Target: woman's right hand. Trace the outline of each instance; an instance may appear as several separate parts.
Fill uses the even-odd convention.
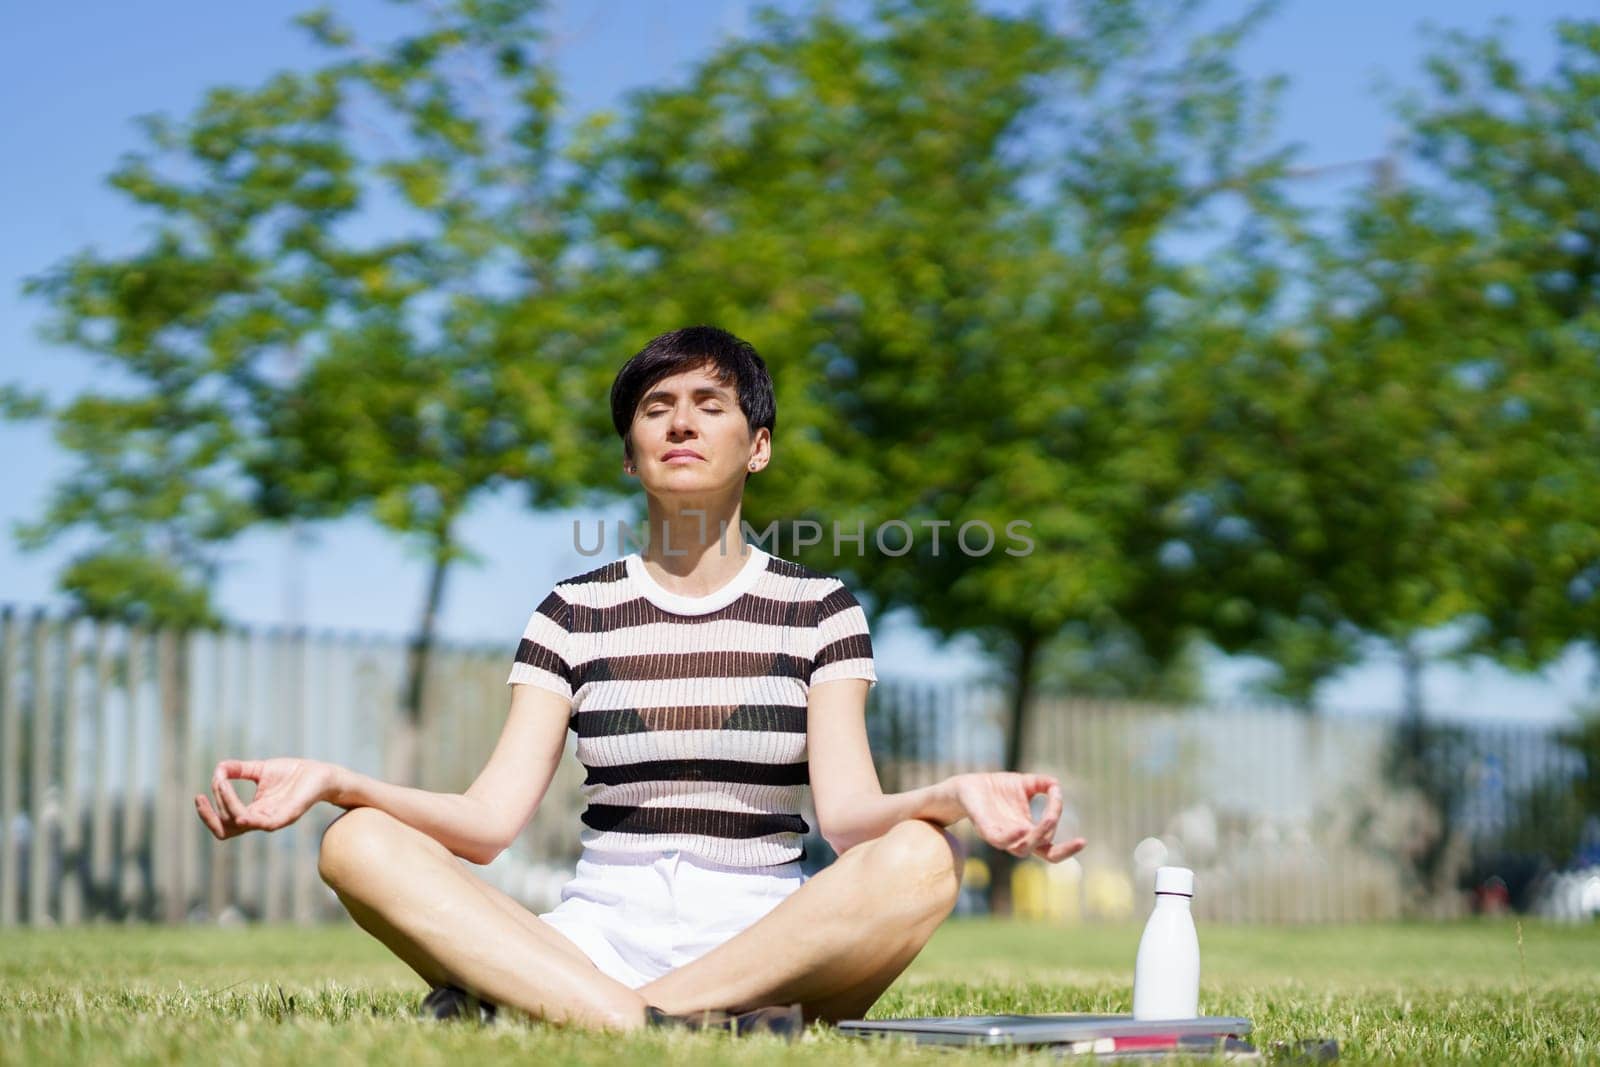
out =
[[[1060,842],[1052,842],[1063,808],[1063,794],[1057,778],[1046,774],[1007,772],[972,772],[953,776],[957,799],[979,837],[990,845],[1020,858],[1037,855],[1051,863],[1060,863],[1085,848],[1085,840],[1080,837]],[[1045,812],[1036,824],[1032,819],[1030,805],[1032,795],[1044,794],[1048,797]]]
[[[275,830],[291,824],[317,803],[331,796],[337,767],[319,760],[289,757],[260,760],[224,760],[218,763],[211,780],[211,789],[216,806],[203,794],[196,794],[195,801],[199,816],[217,839],[221,840],[237,836],[249,830]],[[239,798],[231,783],[234,778],[256,782],[256,791],[248,806]]]

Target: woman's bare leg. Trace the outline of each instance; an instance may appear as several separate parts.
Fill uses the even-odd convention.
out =
[[[638,991],[649,1003],[675,1013],[691,1013],[707,1009],[746,1010],[757,1006],[801,1002],[806,1020],[860,1018],[909,964],[956,905],[964,857],[958,841],[948,832],[926,820],[907,820],[878,838],[852,847],[750,927],[702,957],[641,987]]]
[[[432,986],[455,983],[453,979],[441,970],[436,962],[425,955],[402,932],[386,923],[380,915],[353,898],[335,889],[335,893],[357,924],[376,937]],[[505,893],[465,871],[472,886],[484,893],[486,899],[541,938],[556,933],[554,949],[566,952],[577,964],[593,966],[592,961],[574,944],[541,920],[521,904]]]
[[[603,973],[565,936],[465,869],[442,844],[376,808],[353,808],[333,822],[323,835],[318,871],[350,911],[353,918],[432,985],[453,984],[492,1001],[556,1023],[620,1029],[643,1026],[645,1001],[640,994]]]

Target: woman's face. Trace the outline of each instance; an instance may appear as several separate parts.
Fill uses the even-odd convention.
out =
[[[770,435],[762,429],[753,438],[733,385],[720,383],[708,369],[694,369],[661,380],[648,390],[637,406],[631,428],[633,470],[647,488],[666,493],[715,491],[743,485],[746,473],[763,467],[768,459]]]

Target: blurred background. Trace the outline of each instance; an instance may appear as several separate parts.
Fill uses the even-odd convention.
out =
[[[115,11],[70,4],[0,13],[0,78],[8,108],[0,265],[0,602],[0,924],[136,919],[313,921],[343,914],[314,871],[324,805],[287,831],[214,843],[189,804],[221,756],[304,754],[439,790],[465,789],[491,749],[506,707],[505,675],[527,615],[555,582],[597,564],[577,547],[641,511],[605,406],[615,370],[657,332],[708,321],[752,341],[772,368],[780,402],[773,465],[748,486],[745,519],[868,531],[863,544],[767,547],[845,580],[870,611],[880,675],[868,720],[884,788],[907,789],[966,769],[1039,769],[1063,775],[1083,855],[1053,868],[976,853],[961,909],[1080,923],[1142,916],[1156,865],[1195,867],[1198,914],[1216,922],[1328,922],[1505,912],[1592,919],[1600,901],[1600,20],[1582,3],[1261,4],[1102,0],[1031,5],[927,0],[843,4],[369,2],[227,10],[176,2]],[[552,902],[576,855],[581,770],[572,759],[533,824],[485,874],[533,906]],[[1028,522],[1029,555],[956,550],[963,524]],[[910,552],[882,552],[872,532],[897,519],[917,531]],[[832,858],[813,834],[806,862]]]

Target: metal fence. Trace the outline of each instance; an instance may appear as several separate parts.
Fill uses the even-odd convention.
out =
[[[73,924],[94,918],[174,921],[231,914],[256,920],[311,922],[343,913],[316,873],[317,842],[339,809],[320,804],[290,828],[217,842],[198,819],[191,797],[207,791],[211,770],[220,758],[300,755],[327,760],[379,777],[390,761],[385,744],[398,720],[406,660],[406,644],[398,640],[276,630],[160,631],[5,610],[0,615],[0,924]],[[460,791],[488,758],[506,711],[509,652],[444,646],[434,652],[423,702],[420,783],[423,788]],[[568,758],[516,849],[525,856],[566,856],[575,849],[581,767]]]
[[[1430,728],[1411,737],[1390,718],[1313,717],[1287,709],[1170,708],[1091,701],[1039,700],[1031,711],[1026,767],[1059,774],[1068,788],[1063,830],[1091,840],[1081,857],[1060,865],[1023,864],[1013,878],[1018,912],[1064,922],[1126,919],[1140,909],[1160,862],[1182,863],[1198,872],[1197,914],[1210,921],[1331,922],[1462,912],[1497,878],[1514,906],[1526,885],[1592,846],[1595,814],[1573,800],[1593,766],[1549,731],[1530,727]],[[227,918],[312,922],[344,914],[316,873],[317,840],[338,809],[321,804],[292,827],[217,842],[197,819],[192,802],[219,758],[304,754],[381,777],[400,704],[407,650],[400,640],[266,630],[163,632],[7,610],[0,614],[0,925]],[[894,792],[999,764],[1005,720],[1003,693],[984,686],[927,686],[885,679],[868,698],[869,734],[883,787]],[[509,699],[504,685],[511,649],[437,648],[423,699],[421,787],[458,792],[470,783],[494,747]],[[568,754],[538,813],[495,871],[529,876],[501,886],[526,899],[553,893],[577,856],[582,776],[568,734]],[[975,861],[962,907],[979,908],[985,868]],[[813,828],[807,850],[813,864],[830,855]]]
[[[1385,715],[1314,715],[1286,707],[1181,707],[1082,699],[1043,699],[1029,710],[1024,769],[1056,773],[1065,785],[1066,808],[1060,837],[1081,834],[1091,842],[1077,860],[1054,866],[1034,862],[1017,871],[1013,892],[1018,913],[1061,921],[1124,920],[1147,910],[1156,867],[1171,862],[1197,871],[1196,915],[1208,921],[1303,923],[1455,916],[1478,910],[1531,909],[1550,875],[1564,868],[1600,864],[1600,820],[1589,779],[1600,767],[1596,728],[1576,737],[1537,725],[1413,723]],[[997,690],[904,686],[884,687],[868,726],[885,789],[915,788],[959,771],[995,767],[1004,734],[1006,697]]]

